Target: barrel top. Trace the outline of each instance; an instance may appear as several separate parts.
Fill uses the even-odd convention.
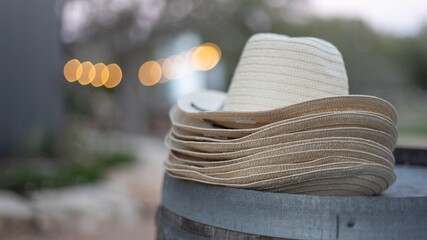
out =
[[[165,175],[162,203],[165,208],[185,218],[208,225],[233,231],[273,237],[296,239],[427,239],[427,167],[417,166],[398,165],[396,168],[397,180],[391,187],[380,196],[318,196],[265,192],[231,188],[203,184],[190,181],[175,179]]]

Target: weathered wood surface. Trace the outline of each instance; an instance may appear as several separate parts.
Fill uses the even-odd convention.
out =
[[[397,163],[405,163],[396,167],[397,181],[380,196],[364,197],[313,196],[263,192],[222,187],[208,185],[165,177],[164,189],[162,203],[166,210],[159,211],[158,228],[158,239],[427,239],[427,167],[418,165],[407,165],[408,161],[397,158]]]
[[[160,207],[157,214],[157,227],[158,225],[157,238],[158,240],[181,239],[187,239],[185,240],[196,239],[203,239],[222,240],[226,239],[239,240],[287,240],[283,238],[279,238],[263,236],[227,230],[196,222],[182,217],[174,213],[163,207]]]

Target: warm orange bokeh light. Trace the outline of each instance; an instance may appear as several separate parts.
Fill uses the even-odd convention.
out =
[[[192,53],[191,58],[191,62],[192,66],[195,70],[206,71],[211,69],[216,66],[219,61],[221,57],[221,52],[220,48],[216,45],[212,43],[206,43],[196,48]]]
[[[160,82],[164,82],[169,80],[181,78],[190,74],[196,70],[203,71],[207,71],[215,67],[221,58],[221,51],[219,47],[212,43],[206,43],[177,55],[171,56],[163,60],[155,61],[149,61],[143,64],[139,69],[138,76],[141,83],[146,86],[151,86]],[[95,87],[105,86],[107,88],[113,88],[120,84],[122,77],[122,72],[120,67],[116,64],[110,64],[107,66],[101,62],[94,65],[88,61],[82,63],[77,59],[73,59],[64,64],[64,76],[68,82],[73,82],[77,81],[82,85],[86,85],[91,84]]]
[[[92,82],[95,77],[96,73],[95,68],[91,62],[88,61],[84,62],[78,67],[81,68],[82,73],[79,79],[78,80],[81,85],[86,85]]]
[[[109,71],[105,64],[101,63],[98,63],[94,65],[94,67],[96,72],[94,80],[90,83],[95,87],[99,87],[105,84],[107,81],[109,77]]]
[[[64,76],[68,82],[74,82],[78,80],[81,76],[82,74],[82,70],[80,61],[76,59],[72,59],[65,64],[63,72],[64,74]]]
[[[104,84],[105,87],[109,88],[113,88],[115,87],[121,82],[122,78],[122,73],[121,69],[118,65],[113,63],[113,64],[106,65],[109,73],[109,76],[107,80]]]
[[[162,74],[162,69],[159,63],[155,61],[148,61],[141,66],[139,70],[138,76],[141,83],[146,86],[150,86],[154,85],[160,81]]]

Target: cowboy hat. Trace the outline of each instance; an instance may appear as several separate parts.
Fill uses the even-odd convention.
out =
[[[168,174],[174,177],[210,184],[267,191],[273,191],[310,194],[335,194],[374,195],[385,189],[395,180],[393,151],[397,140],[397,114],[393,106],[385,100],[373,96],[349,95],[347,75],[341,54],[331,43],[315,38],[295,38],[274,34],[256,34],[247,42],[234,74],[228,93],[213,91],[203,91],[190,94],[179,99],[169,112],[172,128],[165,140],[165,144],[170,150],[170,156],[165,165]]]
[[[347,77],[343,59],[340,53],[333,45],[326,41],[314,38],[293,38],[282,35],[272,34],[256,34],[248,40],[234,74],[228,93],[213,91],[202,91],[187,95],[178,100],[178,108],[192,118],[210,121],[223,126],[234,128],[244,128],[263,125],[287,118],[295,117],[312,113],[318,113],[330,110],[363,110],[382,114],[396,124],[397,115],[393,106],[384,100],[373,96],[355,95],[349,95]]]

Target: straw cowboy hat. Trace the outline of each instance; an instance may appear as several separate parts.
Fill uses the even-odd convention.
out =
[[[358,95],[349,95],[347,75],[341,54],[331,43],[315,38],[295,38],[274,34],[257,34],[250,38],[244,49],[230,86],[228,93],[213,91],[203,91],[188,95],[178,100],[179,109],[194,118],[208,120],[232,127],[244,128],[273,122],[288,117],[293,117],[332,110],[348,109],[372,111],[386,116],[395,123],[397,119],[395,110],[391,104],[377,97]]]
[[[201,91],[180,98],[169,114],[172,124],[171,130],[164,141],[170,150],[170,155],[165,164],[168,174],[173,177],[210,184],[249,189],[305,194],[332,195],[376,195],[394,182],[395,176],[393,171],[394,163],[393,151],[397,140],[397,115],[393,106],[386,101],[373,96],[349,95],[347,75],[341,54],[331,43],[315,38],[295,38],[274,34],[256,34],[248,40],[234,74],[228,93],[213,91]]]

